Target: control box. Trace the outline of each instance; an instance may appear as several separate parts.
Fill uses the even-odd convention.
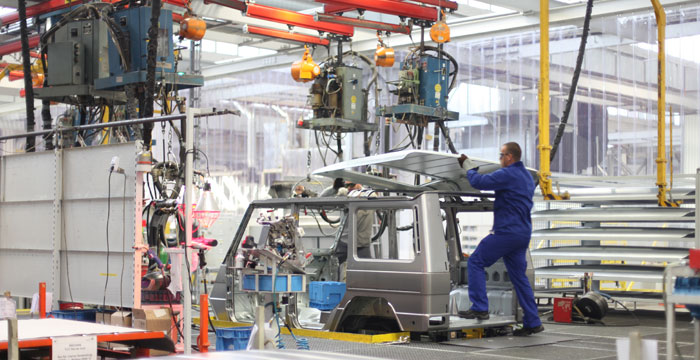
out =
[[[128,34],[129,54],[131,65],[130,72],[141,71],[146,71],[148,66],[147,62],[148,46],[148,31],[150,27],[151,7],[144,6],[125,9],[115,12],[112,17],[123,33]],[[159,29],[156,62],[156,72],[175,72],[174,56],[172,10],[162,9],[159,19]],[[125,73],[122,62],[114,42],[109,41],[109,71],[111,77]]]
[[[340,107],[341,111],[340,117],[350,120],[357,121],[366,121],[365,112],[366,106],[363,93],[362,84],[362,70],[359,68],[346,66],[336,67],[336,74],[342,86],[341,90],[342,94]]]
[[[96,19],[89,19],[69,23],[57,30],[53,37],[53,41],[47,45],[48,68],[47,81],[50,86],[63,85],[92,85],[95,79],[108,76],[109,70],[107,59],[108,29],[103,21]]]

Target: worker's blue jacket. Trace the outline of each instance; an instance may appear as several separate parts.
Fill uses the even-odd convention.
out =
[[[495,190],[494,219],[493,230],[495,234],[510,234],[530,237],[532,232],[531,211],[533,204],[533,197],[535,186],[531,175],[524,166],[523,162],[519,161],[489,174],[479,174],[476,170],[472,169],[467,172],[467,177],[473,188],[481,190]]]

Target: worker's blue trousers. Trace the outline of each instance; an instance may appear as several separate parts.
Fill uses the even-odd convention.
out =
[[[488,300],[486,290],[486,275],[484,269],[495,263],[498,259],[503,258],[511,281],[514,286],[518,300],[524,312],[523,325],[529,328],[540,326],[541,322],[539,318],[532,288],[526,275],[527,262],[526,253],[530,240],[529,233],[525,236],[497,234],[491,234],[484,238],[473,253],[468,259],[468,291],[470,300],[472,304],[471,310],[478,311],[488,311]]]

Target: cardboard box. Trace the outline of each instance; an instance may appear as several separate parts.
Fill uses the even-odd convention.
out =
[[[114,326],[128,327],[132,327],[132,313],[127,311],[119,311],[114,313],[113,313],[110,318],[110,324]]]
[[[96,314],[96,323],[100,324],[111,325],[111,313],[99,312],[97,313]]]
[[[135,309],[133,311],[133,327],[136,328],[151,331],[163,331],[168,336],[170,336],[170,332],[172,325],[172,320],[171,313],[169,308],[153,309]],[[151,350],[149,355],[154,356],[166,355],[170,353],[156,350]]]

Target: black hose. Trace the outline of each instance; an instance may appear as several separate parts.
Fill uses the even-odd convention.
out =
[[[445,126],[443,120],[438,120],[436,123],[439,127],[442,132],[445,139],[445,142],[448,147],[453,154],[458,154],[458,153],[452,141],[448,132],[448,130]]]
[[[42,99],[42,111],[41,111],[43,126],[43,130],[51,130],[52,126],[52,119],[50,111],[50,101],[47,99]],[[54,146],[53,142],[54,134],[48,134],[44,136],[44,140],[46,148],[46,150],[53,150]]]
[[[320,213],[321,218],[329,224],[336,224],[340,222],[341,220],[341,218],[335,219],[337,220],[332,220],[329,218],[328,217],[324,209]]]
[[[569,116],[577,86],[584,56],[587,39],[589,32],[589,28],[592,12],[593,0],[588,0],[587,4],[582,33],[575,70],[573,75],[572,82],[564,112],[560,122],[550,155],[550,162],[554,159],[563,135]]]
[[[144,117],[152,117],[154,110],[154,97],[156,81],[155,77],[157,57],[159,26],[159,19],[161,11],[161,0],[153,0],[152,3],[150,26],[148,33],[149,40],[147,50],[147,66],[146,83],[145,106]],[[151,142],[151,132],[153,128],[153,124],[143,124],[143,134],[144,146],[150,148]]]
[[[34,96],[31,75],[31,69],[29,49],[28,30],[26,20],[26,0],[18,0],[18,8],[20,23],[20,36],[22,51],[22,60],[24,77],[26,112],[27,116],[26,123],[26,132],[32,132],[35,130],[34,103]],[[35,150],[35,137],[26,137],[25,151],[32,152]]]

